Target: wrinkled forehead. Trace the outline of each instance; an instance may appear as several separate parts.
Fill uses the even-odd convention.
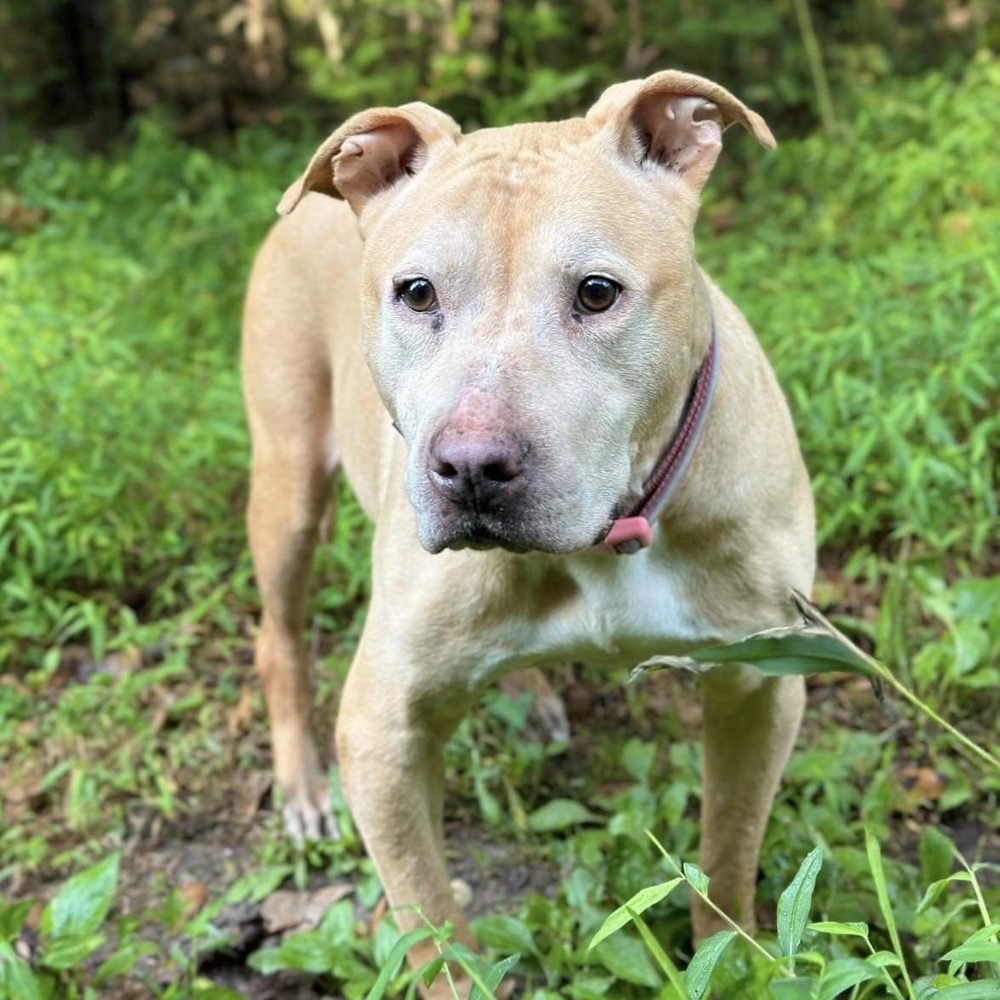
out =
[[[555,123],[524,124],[478,131],[465,136],[416,175],[395,200],[376,237],[387,240],[408,257],[444,253],[457,261],[470,258],[485,241],[501,254],[506,250],[555,254],[568,263],[614,252],[614,247],[627,256],[629,245],[662,237],[671,226],[682,221],[671,199],[653,190],[650,179],[618,153],[609,135],[594,133],[581,118]]]

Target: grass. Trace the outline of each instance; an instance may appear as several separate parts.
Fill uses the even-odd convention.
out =
[[[251,131],[223,151],[190,150],[150,121],[107,159],[44,144],[0,162],[0,210],[23,231],[0,231],[0,880],[10,900],[82,893],[90,900],[78,925],[14,901],[0,909],[0,994],[32,996],[8,977],[34,975],[44,996],[110,995],[144,975],[148,996],[229,996],[198,968],[197,954],[215,947],[225,905],[264,899],[281,880],[352,879],[361,910],[374,906],[379,889],[345,812],[343,842],[294,855],[259,802],[237,823],[232,800],[269,767],[261,701],[248,664],[256,600],[242,535],[246,448],[235,361],[244,278],[280,191],[306,154]],[[754,321],[789,395],[816,490],[823,551],[819,596],[840,628],[871,647],[899,681],[996,754],[1000,635],[995,456],[1000,315],[1000,180],[994,161],[1000,62],[982,56],[957,85],[934,76],[855,97],[846,133],[788,142],[740,177],[721,169],[703,214],[701,260]],[[734,937],[692,967],[686,899],[701,883],[685,862],[696,856],[700,762],[694,682],[672,675],[622,689],[621,679],[583,673],[567,682],[590,698],[569,749],[524,740],[525,703],[497,693],[462,725],[448,752],[450,821],[512,845],[520,864],[554,871],[548,889],[478,919],[479,938],[503,957],[515,954],[531,1000],[685,996],[707,968],[714,996],[769,996],[994,996],[998,877],[1000,776],[961,755],[949,737],[898,701],[882,714],[862,681],[814,682],[805,734],[789,767],[764,847],[759,892],[764,929],[755,946]],[[336,540],[321,554],[313,613],[320,709],[330,716],[356,639],[367,581],[366,530],[356,506],[345,497]],[[392,966],[398,942],[389,922],[361,929],[347,902],[333,906],[312,939],[257,952],[256,968],[323,968],[328,990],[362,998],[382,982],[393,996],[410,988]],[[207,903],[190,913],[168,877],[157,882],[158,899],[140,912],[125,871],[158,839],[198,843],[213,824],[246,846],[246,876],[209,880]],[[678,876],[679,882],[590,948],[610,912]],[[794,926],[781,918],[783,894],[796,885],[799,899]],[[805,858],[821,859],[808,892],[796,879]],[[174,973],[167,986],[142,964],[153,954]],[[831,994],[831,969],[863,977]],[[34,940],[31,966],[10,957]],[[778,970],[795,951],[794,979]]]

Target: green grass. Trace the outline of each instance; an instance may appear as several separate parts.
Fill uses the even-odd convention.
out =
[[[129,841],[138,817],[184,831],[226,804],[234,778],[268,769],[262,706],[247,665],[256,601],[243,539],[246,446],[236,367],[240,301],[251,257],[271,220],[275,199],[309,152],[250,131],[216,152],[189,149],[148,121],[110,158],[42,144],[0,162],[0,194],[47,215],[25,234],[0,233],[0,885],[83,872]],[[742,176],[719,170],[698,237],[702,262],[755,323],[789,396],[817,493],[824,604],[842,605],[836,624],[870,645],[900,680],[967,734],[996,752],[1000,639],[995,452],[1000,433],[1000,177],[995,162],[1000,64],[983,56],[957,85],[935,76],[855,96],[842,135],[788,141]],[[985,850],[996,861],[1000,776],[961,755],[953,741],[899,701],[882,716],[862,682],[814,687],[804,736],[789,768],[764,845],[759,899],[777,915],[757,940],[769,958],[737,938],[680,983],[687,990],[707,965],[716,996],[774,996],[811,996],[830,971],[883,963],[883,972],[844,997],[909,996],[900,955],[919,996],[964,984],[992,997],[991,946],[1000,903],[995,871],[963,867],[945,831],[951,830],[970,864]],[[692,956],[686,896],[698,886],[695,872],[594,948],[588,946],[610,913],[640,892],[676,876],[647,831],[677,860],[696,857],[701,754],[688,721],[657,709],[665,691],[588,673],[601,705],[615,705],[567,750],[531,744],[520,735],[526,706],[497,694],[463,724],[449,749],[449,811],[463,823],[483,825],[530,860],[559,870],[559,890],[479,920],[479,937],[502,956],[518,953],[531,1000],[684,996],[660,956],[682,970]],[[256,817],[259,879],[211,887],[211,905],[184,921],[170,891],[144,924],[103,904],[116,890],[101,867],[85,927],[45,924],[34,973],[64,997],[84,996],[99,967],[59,958],[97,939],[136,941],[157,926],[183,936],[172,997],[213,996],[192,962],[225,899],[260,898],[285,876],[304,884],[310,871],[360,880],[365,905],[375,902],[377,885],[345,813],[345,841],[295,856],[271,819]],[[321,554],[313,620],[325,666],[317,675],[321,710],[331,713],[357,631],[367,582],[366,532],[356,506],[345,500],[336,541]],[[405,993],[405,973],[377,979],[397,947],[391,927],[367,938],[340,905],[311,942],[253,960],[272,969],[338,951],[327,985],[352,998],[389,979]],[[822,857],[801,933],[776,914],[805,857]],[[0,970],[28,914],[9,906],[0,911]],[[692,680],[665,680],[674,704],[695,701]],[[799,989],[773,962],[795,950]],[[113,976],[134,975],[140,956],[127,951]],[[918,767],[941,785],[908,785]],[[830,929],[864,923],[868,937]]]

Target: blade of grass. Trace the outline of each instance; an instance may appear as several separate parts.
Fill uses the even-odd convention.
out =
[[[367,996],[366,1000],[381,1000],[410,948],[433,937],[435,932],[430,928],[422,927],[413,930],[401,936],[393,946],[388,955],[376,980]]]
[[[630,910],[630,914],[647,948],[672,986],[677,990],[679,1000],[690,1000],[682,975],[673,962],[660,945],[639,913]]]
[[[811,621],[821,626],[864,659],[876,676],[926,716],[951,735],[963,749],[1000,772],[1000,759],[985,749],[979,746],[940,716],[896,678],[882,663],[859,648],[838,630],[806,596],[793,589],[792,594],[794,603],[807,622]]]
[[[865,833],[867,855],[875,886],[878,901],[895,954],[899,961],[899,965],[910,1000],[916,1000],[916,995],[907,969],[899,935],[889,898],[887,884],[882,863],[879,842],[866,826]]]

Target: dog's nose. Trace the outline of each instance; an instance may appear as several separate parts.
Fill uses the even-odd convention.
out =
[[[437,490],[453,503],[481,512],[488,510],[509,499],[517,489],[525,468],[525,447],[513,436],[482,436],[457,429],[445,429],[436,436],[429,453],[429,476]]]

